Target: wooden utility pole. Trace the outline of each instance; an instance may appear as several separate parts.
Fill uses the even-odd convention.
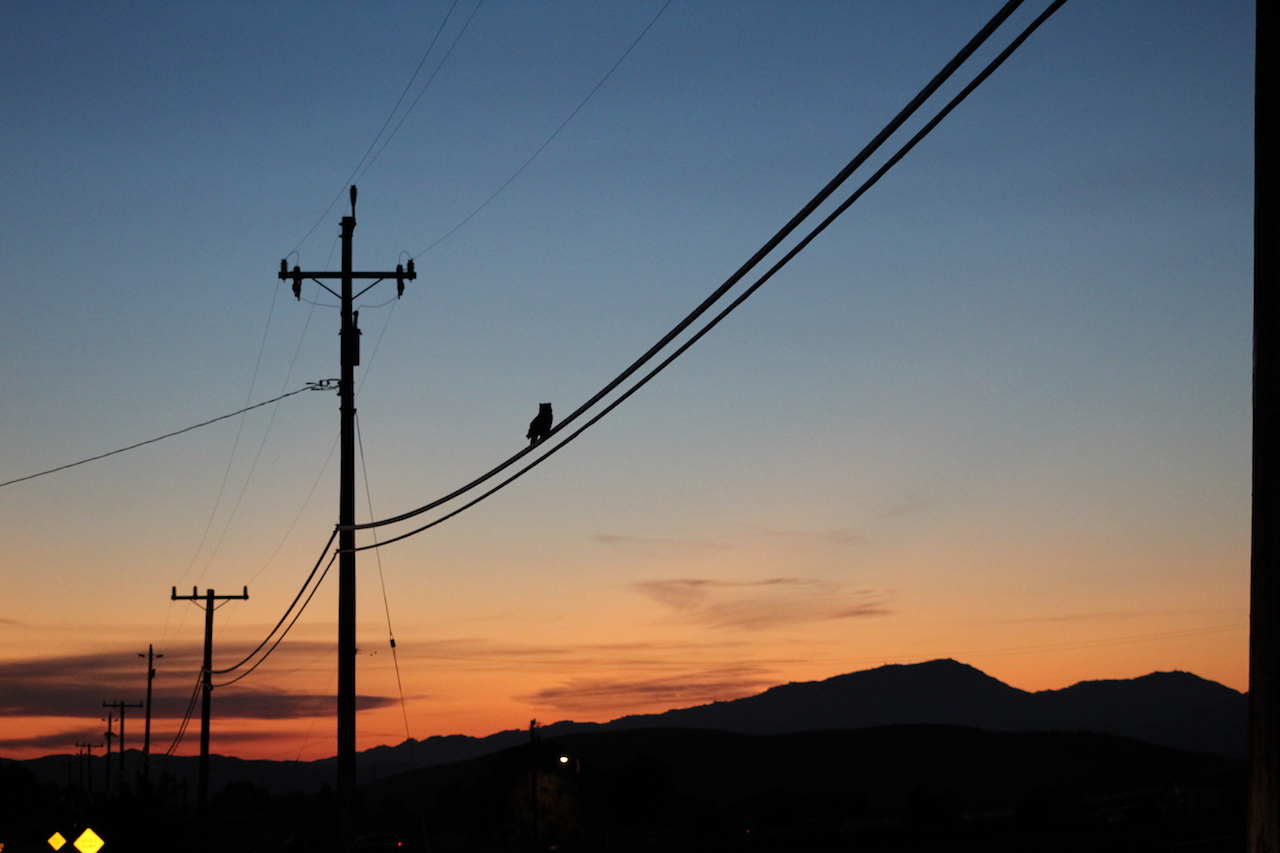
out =
[[[102,744],[94,744],[86,742],[76,742],[76,746],[82,750],[79,754],[82,761],[80,768],[81,772],[81,786],[84,787],[85,779],[85,768],[88,767],[88,786],[86,790],[92,794],[92,766],[91,762],[93,749],[101,747]]]
[[[205,596],[200,596],[194,586],[191,596],[176,596],[176,586],[171,590],[171,600],[204,601],[205,619],[205,629],[202,671],[202,682],[203,686],[198,791],[198,819],[202,838],[206,835],[208,807],[209,743],[212,682],[212,635],[214,604],[215,600],[248,600],[247,585],[241,595],[216,595],[213,589],[207,589]]]
[[[144,655],[148,658],[147,671],[147,684],[145,706],[145,721],[143,755],[143,786],[149,786],[150,756],[150,744],[152,709],[152,683],[156,673],[154,666],[154,660],[163,656],[163,654],[154,654],[153,645],[149,644],[148,654]],[[142,653],[138,653],[138,657],[143,657]]]
[[[1276,104],[1269,69],[1278,65],[1270,49],[1275,43],[1277,8],[1272,2],[1256,3],[1255,60],[1254,327],[1251,609],[1249,699],[1250,787],[1248,853],[1280,853],[1280,690],[1280,295],[1277,291],[1277,211],[1275,182]]]
[[[137,703],[131,704],[120,701],[110,703],[103,701],[101,706],[118,709],[119,713],[118,751],[119,755],[118,783],[117,791],[122,793],[125,776],[125,739],[124,735],[125,727],[125,711],[129,708],[142,708],[144,703]],[[110,736],[107,738],[109,744]]]
[[[112,740],[115,736],[113,729],[113,715],[109,714],[106,720],[108,724],[107,730],[104,734],[106,746],[106,766],[104,782],[104,791],[110,791],[111,771],[111,744]]]
[[[354,848],[354,810],[356,783],[355,755],[356,751],[356,607],[354,369],[360,363],[358,313],[353,310],[353,300],[384,279],[396,279],[399,295],[403,295],[404,281],[416,279],[413,260],[391,272],[354,272],[352,262],[352,239],[356,221],[355,215],[357,188],[350,186],[351,215],[341,218],[342,266],[339,272],[302,271],[297,265],[290,271],[285,260],[281,261],[279,280],[292,280],[294,296],[300,299],[303,279],[312,280],[339,299],[341,304],[340,351],[341,376],[339,385],[340,431],[339,559],[337,726],[337,795],[339,814],[340,850],[349,851]],[[371,285],[353,294],[354,280],[373,280]],[[340,293],[324,284],[325,280],[340,280]]]

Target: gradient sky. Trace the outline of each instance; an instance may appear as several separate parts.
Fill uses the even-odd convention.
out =
[[[750,695],[774,684],[950,656],[1027,691],[1180,668],[1243,690],[1247,682],[1252,197],[1252,3],[1071,0],[1004,67],[811,247],[654,382],[529,476],[431,532],[360,556],[359,748],[448,733],[483,735],[540,720],[598,720]],[[460,0],[400,108],[392,111],[450,8],[448,3],[6,3],[0,15],[0,153],[6,179],[1,210],[0,482],[135,443],[337,375],[337,311],[311,284],[299,303],[275,277],[280,259],[332,270],[347,183],[389,115],[398,131],[359,181],[355,267],[385,269],[415,254],[420,277],[397,303],[385,282],[361,299],[359,517],[392,515],[444,494],[517,451],[540,401],[565,415],[605,384],[725,279],[835,174],[998,8],[999,2],[519,2]],[[233,664],[274,625],[322,550],[337,516],[337,398],[312,391],[174,439],[0,490],[0,755],[63,753],[103,730],[101,702],[143,698],[147,644],[163,654],[156,684],[156,748],[170,742],[198,672],[203,615],[169,589],[251,593],[216,612],[215,667]],[[243,682],[214,691],[214,752],[280,759],[332,755],[336,578],[331,576],[279,650]],[[442,242],[548,140],[661,10],[648,33],[546,149],[487,206]],[[403,706],[388,641],[388,618],[397,641]],[[1013,27],[1039,14],[1044,0],[1018,10]]]

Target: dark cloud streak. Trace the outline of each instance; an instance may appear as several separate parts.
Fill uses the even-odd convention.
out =
[[[0,662],[0,716],[80,718],[99,715],[102,701],[141,702],[146,690],[145,662],[127,653],[110,652],[94,654],[59,656]],[[218,715],[225,719],[295,719],[332,714],[333,697],[305,692],[290,692],[271,685],[269,674],[261,670],[240,684],[214,689]],[[152,719],[179,719],[184,715],[198,676],[200,655],[187,648],[165,651],[165,663],[174,668],[163,670],[153,685]],[[286,651],[283,645],[268,665],[288,664],[315,655],[317,649],[331,649],[333,644],[298,642]],[[399,700],[377,696],[359,696],[356,703],[361,710],[381,707]]]
[[[630,712],[660,711],[740,698],[755,694],[775,683],[765,668],[752,665],[740,665],[658,678],[643,679],[575,678],[558,687],[547,688],[526,696],[516,697],[522,701],[552,707],[564,713],[626,710]]]

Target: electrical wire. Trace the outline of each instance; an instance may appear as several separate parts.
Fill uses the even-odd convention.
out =
[[[396,126],[388,136],[378,151],[355,179],[348,183],[357,183],[380,156],[395,135],[426,92],[464,34],[485,0],[479,0],[459,32],[455,37],[448,50],[422,89],[407,109]]]
[[[205,528],[190,561],[177,582],[182,582],[196,564],[215,521],[229,478],[243,432],[245,420],[241,419],[237,426],[237,430],[220,485]],[[246,404],[252,399],[275,307],[279,298],[279,288],[273,290],[271,305],[246,399]],[[239,504],[239,498],[228,516],[216,543],[196,578],[197,583],[209,569],[231,524]],[[242,498],[252,474],[252,468],[249,475],[245,480],[239,496]]]
[[[405,735],[408,740],[412,738],[407,712],[407,707],[398,660],[397,646],[392,627],[380,550],[375,553],[387,624],[389,641],[405,729]],[[356,411],[354,421],[368,508],[371,518],[373,514],[372,503],[359,419],[358,411]]]
[[[307,589],[323,561],[324,557],[337,534],[336,528],[331,534],[319,557],[296,596],[280,619],[260,644],[240,661],[234,665],[225,669],[211,670],[211,674],[225,674],[237,670],[262,650],[280,628]],[[319,581],[315,586],[319,587]]]
[[[184,736],[195,707],[201,689],[203,678],[203,668],[197,674],[195,686],[191,695],[186,712],[173,741],[164,754],[170,756],[175,752]]]
[[[273,398],[209,420],[132,445],[33,474],[24,476],[0,483],[0,488],[88,463],[154,443],[215,423],[276,402],[307,390],[321,390],[327,388],[319,383],[311,383],[306,386]]]
[[[219,688],[228,686],[237,682],[248,676],[267,660],[287,635],[309,604],[312,598],[321,585],[338,554],[335,549],[322,574],[289,624],[271,646],[249,669],[232,679],[231,680],[211,686]]]
[[[421,70],[453,12],[458,0],[454,0],[409,81],[378,132],[373,139],[348,179],[325,210],[298,243],[290,254],[294,254],[322,223],[350,186],[384,131],[385,131]],[[436,72],[440,71],[438,66]],[[427,86],[431,85],[429,80]]]
[[[944,67],[848,164],[745,263],[709,296],[646,352],[577,409],[553,427],[547,438],[555,435],[614,390],[648,362],[707,311],[770,253],[825,201],[944,83],[1019,6],[1023,0],[1009,0],[996,14]],[[492,478],[531,452],[535,445],[530,445],[489,471],[462,487],[425,505],[389,518],[353,525],[353,529],[362,530],[397,523],[431,510],[458,497]]]
[[[633,41],[613,65],[568,116],[519,168],[483,202],[469,214],[435,241],[413,257],[424,255],[446,240],[478,214],[503,192],[550,144],[584,107],[611,76],[645,36],[665,11],[673,0],[667,0],[650,22]]]

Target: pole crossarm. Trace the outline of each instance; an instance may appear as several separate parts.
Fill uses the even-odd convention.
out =
[[[409,280],[416,279],[416,273],[413,269],[413,261],[410,260],[408,269],[400,268],[393,271],[371,272],[352,272],[349,277],[353,279],[382,279],[402,278]],[[341,280],[345,275],[340,272],[318,272],[298,271],[296,267],[293,271],[286,273],[282,271],[278,277],[285,281],[298,276],[304,279],[321,280]]]
[[[395,271],[302,271],[298,265],[289,271],[286,260],[282,259],[278,278],[282,281],[293,281],[293,294],[299,301],[301,297],[301,283],[305,279],[314,281],[337,298],[343,298],[342,294],[334,291],[323,284],[323,280],[353,281],[358,280],[372,280],[371,287],[383,280],[394,278],[397,282],[397,298],[403,295],[405,281],[417,280],[414,259],[408,259],[407,266],[399,263]],[[367,288],[350,298],[355,298],[364,293]]]

